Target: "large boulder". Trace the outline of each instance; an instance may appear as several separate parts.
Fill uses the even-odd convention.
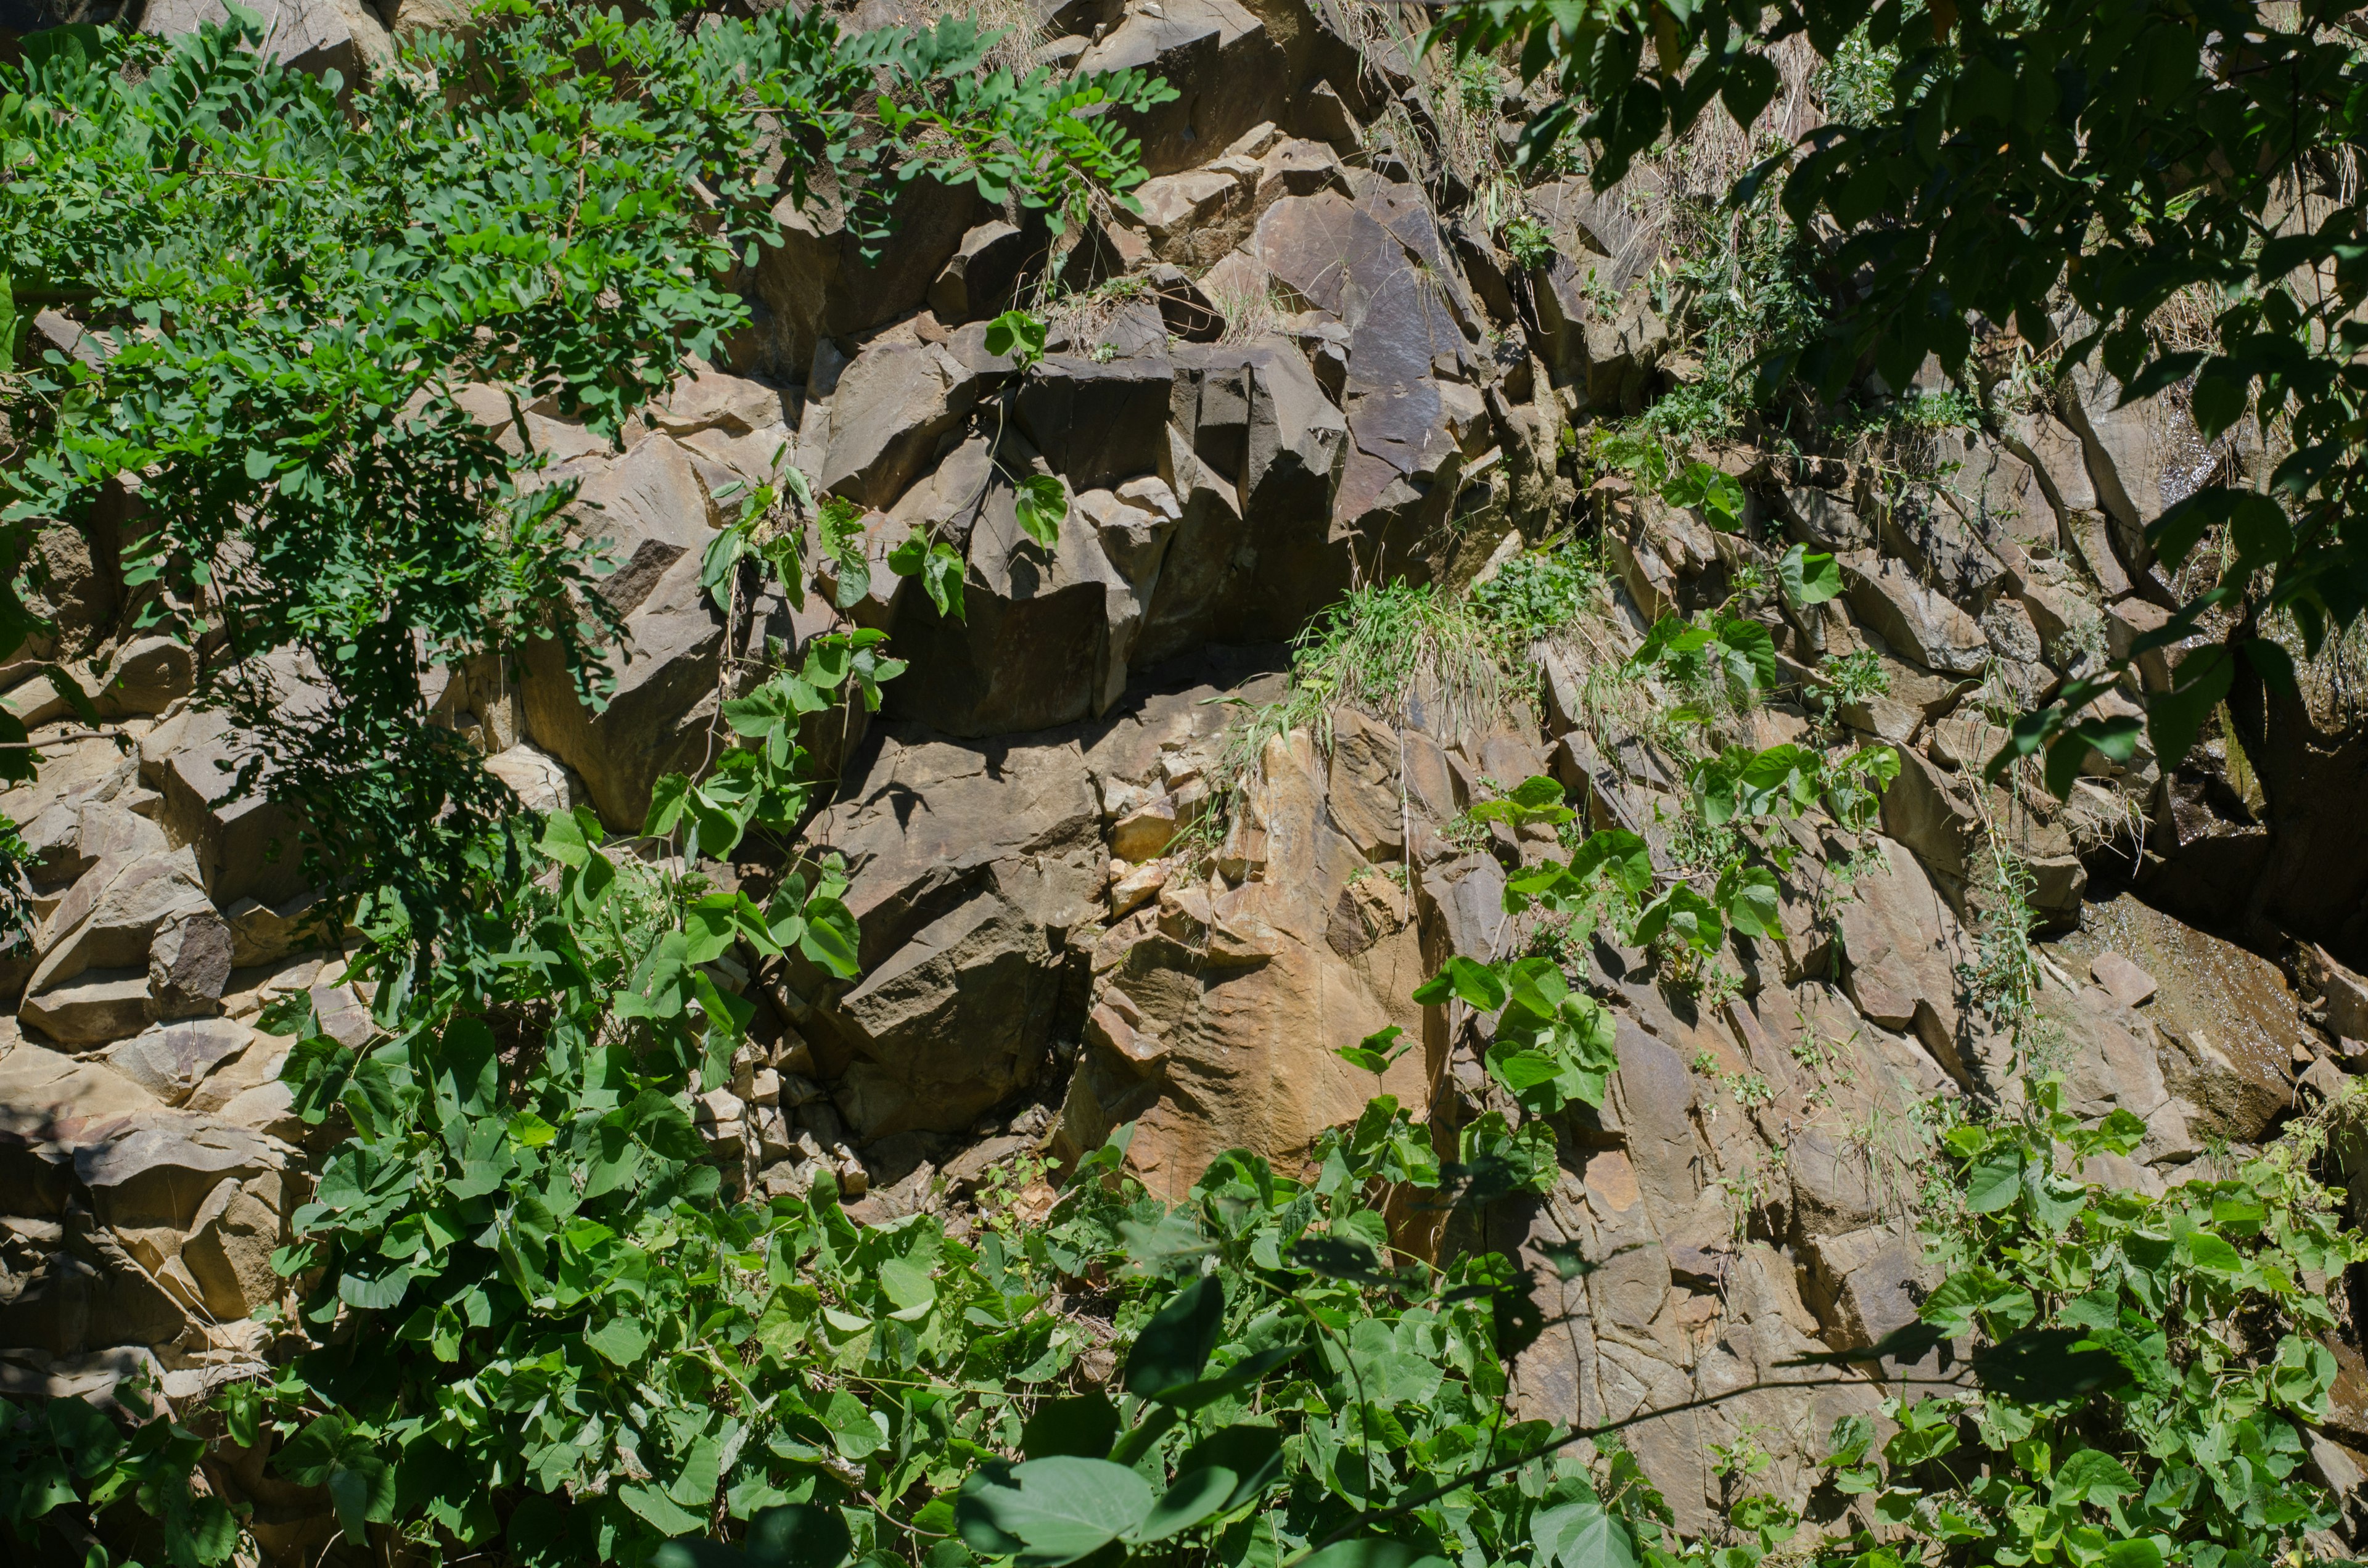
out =
[[[1600,293],[1615,269],[1608,258],[1584,254],[1558,256],[1534,275],[1532,293],[1539,316],[1542,356],[1554,385],[1572,389],[1580,406],[1605,414],[1642,408],[1645,377],[1667,349],[1669,336],[1642,284],[1607,297]]]
[[[241,774],[258,761],[258,743],[219,710],[186,710],[156,725],[140,743],[142,780],[163,796],[155,816],[170,843],[188,847],[206,897],[224,907],[248,896],[274,905],[300,894],[305,888],[295,818],[265,795],[269,771],[267,762],[252,786],[241,784]]]
[[[532,743],[575,771],[609,826],[622,831],[639,830],[656,778],[668,771],[694,772],[710,752],[724,620],[700,584],[701,557],[719,517],[716,504],[687,451],[671,437],[655,434],[640,441],[620,460],[586,462],[578,506],[583,535],[602,544],[615,569],[593,588],[625,626],[624,643],[605,653],[597,675],[612,684],[598,713],[584,703],[554,642],[541,638],[529,642],[520,690],[524,725]]]
[[[929,505],[914,512],[912,522],[967,546],[969,564],[962,619],[941,615],[917,594],[907,595],[898,620],[897,652],[911,662],[912,672],[889,689],[887,713],[952,734],[977,735],[1046,729],[1105,710],[1123,688],[1138,637],[1181,511],[1167,483],[1153,474],[1074,494],[1049,551],[1022,531],[1017,520],[1017,494],[1008,475],[989,465],[985,442],[978,440],[952,455],[939,470]]]
[[[1143,165],[1153,175],[1168,174],[1206,162],[1255,125],[1281,119],[1290,87],[1284,57],[1257,14],[1232,0],[1163,0],[1160,5],[1133,6],[1077,62],[1080,74],[1135,69],[1165,81],[1177,94],[1169,101],[1121,118],[1141,139]]]
[[[1925,583],[1904,562],[1888,558],[1873,561],[1844,559],[1840,563],[1850,608],[1867,626],[1883,638],[1892,652],[1936,674],[1977,675],[1990,659],[1989,642],[1980,625],[1944,592]]]
[[[1102,879],[1098,811],[1078,743],[1072,737],[965,745],[909,725],[881,725],[845,773],[840,798],[812,826],[812,845],[845,856],[860,933],[861,977],[850,984],[800,974],[791,1010],[849,1128],[864,1140],[907,1131],[956,1132],[1036,1078],[1047,1056],[1064,989],[1069,935],[1090,917],[1090,902]]]
[[[1960,1083],[1972,1084],[1979,1066],[1964,1036],[1956,967],[1970,955],[1955,916],[1914,855],[1900,842],[1876,839],[1883,863],[1861,871],[1839,912],[1840,948],[1846,960],[1843,985],[1861,1015],[1878,1027],[1914,1035]]]
[[[245,8],[259,18],[264,34],[263,53],[290,68],[318,76],[336,71],[347,89],[392,60],[393,47],[387,27],[363,0],[259,0]],[[231,17],[223,0],[149,0],[140,13],[140,31],[167,38],[195,32],[203,24],[228,25]]]
[[[1121,1122],[1135,1123],[1128,1163],[1156,1195],[1178,1199],[1222,1149],[1245,1146],[1283,1163],[1300,1157],[1325,1128],[1353,1119],[1377,1089],[1418,1101],[1429,1073],[1419,1051],[1402,1059],[1383,1082],[1340,1060],[1335,1051],[1394,1024],[1419,1038],[1422,1012],[1407,999],[1424,976],[1420,944],[1406,892],[1380,875],[1326,810],[1326,769],[1312,738],[1303,732],[1269,742],[1213,876],[1189,875],[1190,857],[1177,859],[1155,900],[1114,925],[1097,945],[1085,1041],[1056,1131],[1055,1151],[1071,1159],[1100,1143]],[[1155,704],[1096,744],[1105,799],[1130,798],[1163,779],[1170,800],[1190,773],[1178,761],[1153,771],[1142,733],[1176,722],[1172,707]]]
[[[918,309],[974,225],[991,215],[970,185],[950,188],[924,176],[903,187],[888,217],[896,239],[871,261],[862,256],[863,242],[837,208],[816,199],[802,209],[792,195],[784,195],[772,213],[785,234],[781,246],[762,248],[748,283],[754,319],[729,355],[735,369],[760,372],[788,383],[808,383],[819,347],[835,337],[855,338]]]
[[[1326,397],[1302,353],[1286,340],[1270,336],[1242,345],[1186,346],[1177,349],[1172,413],[1176,436],[1165,466],[1183,512],[1137,646],[1146,665],[1175,656],[1202,643],[1276,641],[1288,637],[1353,579],[1353,545],[1326,524],[1349,435],[1345,420]]]
[[[955,429],[975,401],[980,378],[942,345],[890,340],[869,345],[840,375],[829,403],[827,443],[816,475],[822,488],[869,507],[889,507],[936,454],[942,439]]]

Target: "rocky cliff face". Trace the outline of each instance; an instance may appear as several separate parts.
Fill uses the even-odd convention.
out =
[[[876,721],[828,737],[840,784],[807,837],[845,857],[862,936],[859,981],[780,968],[746,977],[773,1043],[700,1108],[720,1155],[749,1187],[785,1190],[827,1163],[875,1219],[951,1202],[995,1162],[1034,1150],[1066,1161],[1132,1122],[1131,1165],[1154,1193],[1178,1197],[1217,1151],[1241,1144],[1289,1162],[1380,1088],[1429,1108],[1443,1140],[1490,1106],[1479,1025],[1409,995],[1449,956],[1505,957],[1535,935],[1503,911],[1505,878],[1554,846],[1467,814],[1525,777],[1557,777],[1590,822],[1664,836],[1683,785],[1649,718],[1599,701],[1593,684],[1662,612],[1713,605],[1796,540],[1838,557],[1842,597],[1776,625],[1785,688],[1725,738],[1895,748],[1901,768],[1869,834],[1800,831],[1781,939],[1736,937],[1726,983],[1682,985],[1644,953],[1583,944],[1571,971],[1617,1008],[1620,1068],[1603,1110],[1560,1119],[1560,1186],[1445,1241],[1607,1260],[1540,1303],[1554,1324],[1519,1366],[1523,1413],[1599,1421],[1741,1386],[1804,1350],[1864,1346],[1909,1320],[1929,1280],[1914,1233],[1927,1100],[2016,1094],[2018,1066],[1980,992],[2009,858],[2044,925],[2036,1028],[2081,1113],[2132,1109],[2149,1137],[2107,1175],[2133,1187],[2272,1135],[2301,1097],[2332,1096],[2368,1049],[2357,904],[2251,896],[2269,846],[2260,791],[2226,743],[2167,778],[2145,751],[2095,766],[2065,802],[1982,781],[2017,706],[2164,619],[2137,533],[2203,460],[2177,409],[2078,384],[1994,437],[1951,430],[1913,484],[1836,441],[1820,456],[1728,445],[1695,454],[1742,483],[1739,515],[1686,508],[1586,462],[1570,433],[1645,407],[1701,372],[1663,319],[1654,176],[1598,195],[1577,176],[1531,191],[1554,253],[1527,269],[1500,250],[1443,147],[1452,93],[1367,11],[1320,0],[1037,4],[1043,58],[1156,72],[1180,90],[1139,126],[1155,178],[1073,245],[967,199],[916,198],[891,256],[870,270],[825,210],[744,279],[761,312],[729,362],[684,381],[617,451],[536,409],[523,434],[584,483],[583,526],[619,562],[599,587],[630,632],[613,701],[595,714],[536,656],[450,671],[437,709],[532,806],[592,805],[614,830],[638,829],[658,775],[700,765],[734,654],[700,562],[734,493],[785,460],[862,507],[874,565],[918,523],[963,552],[968,614],[957,621],[884,568],[848,613],[911,662]],[[307,949],[306,897],[274,813],[233,787],[238,736],[187,704],[188,652],[131,632],[112,541],[98,528],[46,535],[50,608],[92,644],[107,722],[85,728],[20,656],[5,701],[43,744],[40,781],[0,797],[37,857],[38,937],[8,971],[0,1113],[0,1389],[92,1390],[150,1365],[177,1399],[256,1363],[314,1130],[294,1116],[263,1009],[300,991],[349,1043],[371,1028],[334,953]],[[1580,625],[1536,640],[1515,693],[1477,717],[1420,689],[1258,734],[1243,720],[1292,689],[1286,641],[1360,583],[1467,584],[1551,533],[1598,537],[1608,571]],[[1635,1428],[1632,1445],[1691,1531],[1723,1503],[1715,1449],[1757,1443],[1777,1489],[1804,1494],[1835,1415],[1876,1407],[1875,1383],[1811,1394],[1769,1392]],[[985,435],[968,415],[1012,381],[982,324],[1053,275],[1049,352]],[[1057,474],[1075,498],[1054,550],[1021,551],[1011,473]],[[316,52],[382,47],[381,18],[299,6]],[[816,597],[759,605],[742,634],[801,641],[834,619]],[[1334,1052],[1393,1024],[1420,1043],[1380,1083]],[[2368,1417],[2352,1409],[2320,1444],[2331,1481],[2368,1471]],[[1845,657],[1886,678],[1836,687]]]

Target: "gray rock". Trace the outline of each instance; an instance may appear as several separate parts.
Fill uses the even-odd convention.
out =
[[[91,1194],[99,1220],[120,1229],[190,1228],[207,1198],[225,1176],[245,1180],[285,1169],[295,1152],[279,1141],[214,1118],[162,1110],[136,1114],[101,1138],[76,1150],[74,1172]]]
[[[931,312],[947,325],[995,316],[1011,303],[1029,249],[1021,230],[997,218],[967,230],[952,256],[929,286],[928,300]]]
[[[265,35],[262,52],[292,69],[318,76],[336,71],[348,90],[393,56],[387,27],[359,0],[260,0],[252,9],[260,18]],[[141,31],[168,38],[196,31],[202,23],[227,24],[231,17],[222,0],[150,0],[141,13]]]
[[[1100,360],[1071,354],[1047,354],[1022,387],[1015,405],[1015,420],[1053,472],[1064,478],[1072,491],[1113,487],[1124,480],[1158,472],[1167,454],[1166,434],[1174,373],[1165,347],[1166,330],[1154,307],[1145,307],[1156,340],[1143,343],[1142,351]]]
[[[820,347],[835,337],[856,338],[922,307],[929,290],[974,226],[992,216],[969,184],[951,188],[924,176],[903,188],[889,215],[897,237],[872,264],[861,257],[862,240],[846,226],[841,211],[819,199],[803,210],[786,194],[772,213],[785,232],[781,247],[763,247],[750,280],[757,319],[730,352],[734,369],[807,384],[809,396],[827,395],[810,372]]]
[[[1079,61],[1080,73],[1137,69],[1166,81],[1178,96],[1142,113],[1129,112],[1117,118],[1142,139],[1143,165],[1153,175],[1167,174],[1202,163],[1257,124],[1280,119],[1291,86],[1283,58],[1258,16],[1230,0],[1165,0],[1156,7],[1132,7]]]
[[[872,508],[890,506],[935,455],[941,440],[955,429],[977,398],[978,378],[944,347],[929,343],[885,341],[867,347],[842,374],[830,399],[828,444],[817,477],[821,488]]]
[[[1921,583],[1902,562],[1887,559],[1873,562],[1847,560],[1840,562],[1850,608],[1900,656],[1936,673],[1968,675],[1979,673],[1990,656],[1989,642],[1979,624],[1943,592]]]
[[[1809,1239],[1804,1247],[1812,1289],[1804,1299],[1823,1324],[1823,1336],[1834,1349],[1860,1349],[1918,1321],[1918,1310],[1925,1296],[1941,1282],[1941,1272],[1923,1262],[1923,1244],[1913,1233],[1897,1226],[1881,1226]]]
[[[1613,414],[1642,402],[1643,376],[1668,348],[1668,333],[1641,285],[1631,289],[1608,311],[1597,305],[1588,296],[1590,273],[1601,278],[1612,269],[1605,257],[1559,256],[1540,276],[1534,293],[1539,312],[1543,357],[1554,385],[1571,387],[1584,408]]]
[[[102,1059],[111,1067],[148,1091],[167,1106],[178,1106],[188,1099],[202,1080],[216,1068],[246,1050],[256,1037],[245,1024],[224,1018],[208,1018],[154,1026],[108,1049]]]
[[[962,745],[905,725],[882,725],[846,775],[841,798],[814,825],[813,843],[846,855],[861,939],[862,977],[849,987],[808,974],[793,978],[792,1013],[859,1141],[910,1130],[959,1132],[1040,1071],[1062,986],[1065,943],[1098,899],[1103,869],[1099,812],[1076,741]]]
[[[117,652],[100,680],[97,696],[103,704],[120,714],[157,714],[194,689],[194,659],[188,645],[172,637],[152,636],[131,641]]]
[[[228,922],[210,905],[178,912],[159,924],[149,951],[148,986],[160,1017],[177,1017],[213,1010],[227,985],[235,947]]]
[[[172,843],[188,847],[205,897],[223,906],[250,896],[272,904],[298,895],[305,887],[294,819],[263,795],[270,774],[267,761],[253,790],[242,790],[239,773],[258,759],[256,744],[219,711],[185,711],[164,722],[141,741],[142,778],[163,796],[156,819]]]
[[[1351,580],[1353,550],[1328,527],[1340,467],[1349,441],[1346,421],[1325,395],[1302,353],[1281,338],[1267,337],[1247,345],[1186,346],[1175,350],[1172,408],[1176,438],[1164,453],[1163,469],[1183,511],[1137,642],[1137,657],[1146,665],[1175,656],[1204,642],[1253,642],[1286,638]]]
[[[1854,884],[1854,897],[1839,908],[1840,946],[1847,960],[1844,988],[1865,1019],[1885,1029],[1912,1033],[1961,1084],[1974,1079],[1975,1064],[1959,1039],[1960,1018],[1955,966],[1966,953],[1957,921],[1911,852],[1900,843],[1882,841],[1889,869],[1863,874]]]

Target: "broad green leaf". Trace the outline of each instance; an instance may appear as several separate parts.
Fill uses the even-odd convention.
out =
[[[1030,1460],[1062,1456],[1101,1458],[1108,1454],[1119,1430],[1119,1415],[1106,1396],[1098,1391],[1080,1395],[1046,1401],[1038,1406],[1021,1429],[1021,1451]]]
[[[1639,1558],[1626,1525],[1605,1510],[1600,1502],[1591,1498],[1542,1511],[1531,1521],[1531,1532],[1540,1562],[1559,1568],[1638,1568]]]
[[[1203,1274],[1180,1290],[1143,1326],[1127,1359],[1123,1386],[1130,1392],[1153,1401],[1197,1382],[1216,1345],[1224,1312],[1224,1290],[1216,1277]]]
[[[597,1330],[586,1335],[585,1343],[619,1368],[630,1368],[638,1362],[646,1352],[651,1343],[651,1335],[643,1324],[632,1316],[611,1317]]]
[[[1240,1478],[1230,1468],[1212,1466],[1179,1471],[1176,1480],[1128,1538],[1142,1544],[1167,1540],[1200,1523],[1224,1508],[1236,1490]]]
[[[1029,476],[1019,481],[1015,505],[1017,520],[1025,536],[1048,551],[1057,549],[1061,529],[1068,512],[1068,498],[1062,482],[1054,476],[1039,474]]]
[[[964,1484],[955,1508],[959,1529],[974,1550],[990,1554],[1012,1553],[1027,1568],[1063,1568],[1136,1528],[1150,1514],[1156,1500],[1151,1485],[1132,1469],[1103,1460],[1061,1456],[975,1471]]]
[[[1997,1213],[2011,1206],[2022,1191],[2024,1155],[2020,1146],[1999,1146],[1974,1162],[1967,1171],[1965,1194],[1968,1210],[1975,1213]]]

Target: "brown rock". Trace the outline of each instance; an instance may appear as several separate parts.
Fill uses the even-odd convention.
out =
[[[840,799],[814,823],[812,843],[845,855],[861,937],[862,976],[851,985],[808,973],[792,976],[791,1017],[860,1142],[907,1130],[958,1131],[1037,1074],[1050,1040],[1069,935],[1099,903],[1106,858],[1084,758],[1075,739],[962,745],[905,725],[882,725],[845,774]]]
[[[1133,937],[1096,988],[1095,1011],[1055,1134],[1055,1153],[1068,1160],[1099,1144],[1121,1121],[1137,1124],[1128,1160],[1155,1193],[1183,1193],[1219,1150],[1242,1145],[1283,1161],[1300,1155],[1324,1128],[1356,1116],[1377,1085],[1332,1052],[1393,1023],[1418,1034],[1421,1012],[1406,998],[1422,978],[1419,945],[1401,893],[1381,878],[1350,879],[1366,862],[1352,842],[1333,826],[1325,809],[1322,760],[1304,733],[1271,741],[1244,808],[1266,835],[1270,853],[1265,880],[1212,893],[1205,888],[1163,891],[1160,925]],[[1376,923],[1388,926],[1345,959],[1329,939],[1338,899],[1352,887],[1376,897]],[[1401,1060],[1381,1088],[1419,1100],[1425,1071],[1417,1051]]]
[[[2091,976],[2123,1007],[2136,1007],[2152,999],[2158,987],[2152,975],[2119,954],[2108,950],[2094,956],[2089,966]]]
[[[109,1049],[103,1057],[109,1066],[150,1092],[165,1105],[178,1106],[189,1099],[202,1080],[221,1065],[245,1051],[256,1038],[247,1025],[225,1018],[206,1018],[156,1026]]]
[[[277,1193],[278,1178],[268,1177],[245,1183],[226,1178],[211,1191],[192,1221],[191,1231],[180,1255],[183,1266],[200,1291],[207,1312],[225,1322],[244,1319],[280,1293],[280,1279],[272,1265],[272,1254],[281,1243],[281,1218],[274,1203],[266,1202],[258,1192]]]
[[[1900,562],[1885,559],[1876,562],[1844,560],[1841,563],[1850,608],[1899,655],[1936,673],[1968,675],[1978,674],[1989,658],[1988,641],[1978,624],[1941,590],[1924,585]]]

